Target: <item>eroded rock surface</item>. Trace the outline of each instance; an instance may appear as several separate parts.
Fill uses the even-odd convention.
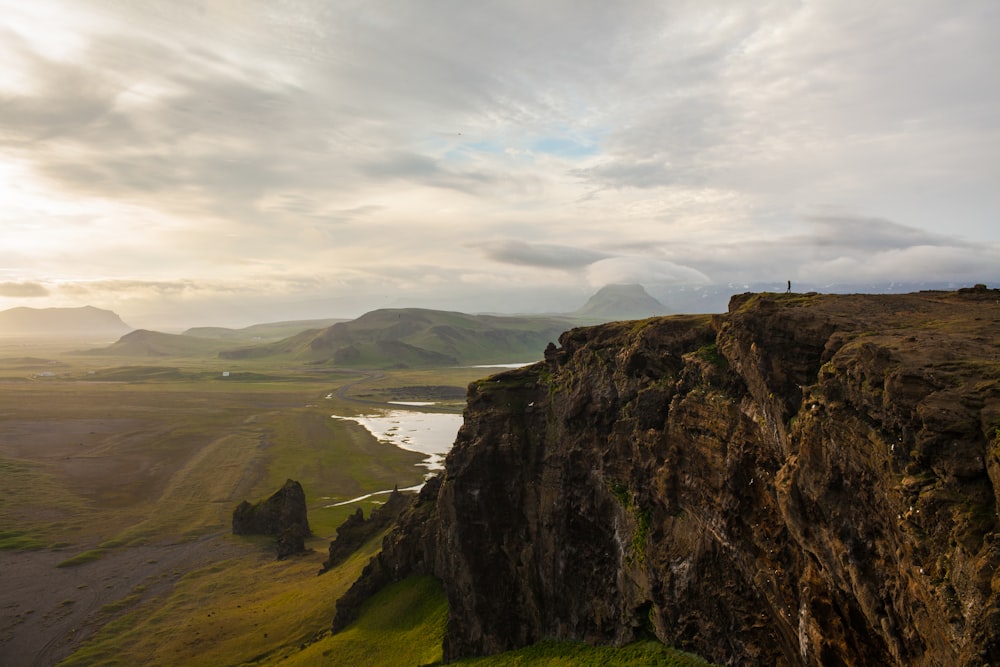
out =
[[[337,627],[345,625],[359,602],[386,583],[412,574],[431,573],[442,580],[451,606],[444,657],[500,652],[550,637],[617,645],[649,634],[718,662],[743,665],[1000,665],[1000,539],[997,515],[1000,486],[1000,291],[984,289],[904,295],[743,295],[733,298],[728,315],[657,318],[568,331],[541,363],[471,384],[465,420],[441,478],[424,489],[350,592],[338,604]]]
[[[308,519],[304,490],[299,482],[289,479],[281,488],[264,501],[252,504],[245,500],[235,508],[232,518],[232,532],[237,535],[252,534],[272,535],[276,537],[277,555],[279,559],[305,551],[305,538],[311,535]]]
[[[364,517],[362,509],[358,508],[354,514],[349,516],[337,529],[337,537],[329,545],[328,557],[319,573],[322,574],[340,564],[365,543],[387,529],[410,503],[410,499],[395,488],[389,495],[385,503],[373,509],[368,519]]]

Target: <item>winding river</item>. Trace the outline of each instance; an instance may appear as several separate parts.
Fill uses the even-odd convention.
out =
[[[463,418],[461,414],[428,412],[409,409],[388,409],[350,417],[331,415],[334,419],[355,421],[366,428],[377,440],[400,448],[425,454],[426,458],[419,465],[427,467],[428,475],[443,468],[444,457],[452,446]],[[392,490],[382,490],[326,506],[335,507],[365,500],[377,495],[389,494]],[[399,402],[395,404],[418,407],[432,403]],[[418,491],[422,485],[417,485],[400,491]]]

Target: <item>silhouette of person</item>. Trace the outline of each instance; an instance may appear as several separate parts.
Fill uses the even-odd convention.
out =
[[[786,293],[790,293],[791,289],[791,283],[789,279],[787,282],[787,286]]]

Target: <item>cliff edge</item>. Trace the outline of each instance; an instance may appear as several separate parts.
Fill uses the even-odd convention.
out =
[[[444,658],[501,652],[550,637],[616,645],[649,635],[721,663],[750,665],[1000,665],[1000,525],[1000,290],[977,289],[897,295],[750,294],[733,297],[726,315],[665,317],[570,330],[534,365],[470,384],[465,420],[441,477],[426,486],[352,589],[339,601],[335,628],[347,624],[360,601],[386,583],[413,574],[433,574],[442,580],[450,606]]]

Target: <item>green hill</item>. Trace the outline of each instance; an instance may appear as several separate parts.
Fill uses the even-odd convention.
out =
[[[347,366],[377,368],[527,362],[541,358],[545,346],[574,324],[571,319],[560,317],[549,317],[474,315],[456,312],[412,308],[375,310],[349,322],[340,322],[319,331],[307,331],[275,343],[219,352],[221,357],[232,359],[258,358],[276,356]]]
[[[347,320],[335,318],[322,319],[298,320],[256,324],[238,329],[222,327],[195,327],[184,331],[183,335],[201,338],[222,339],[232,342],[274,341],[286,338],[308,330],[319,330]]]
[[[180,334],[170,334],[140,329],[127,334],[108,347],[88,350],[81,352],[83,354],[140,357],[173,357],[214,356],[225,343],[218,340],[206,339]]]

